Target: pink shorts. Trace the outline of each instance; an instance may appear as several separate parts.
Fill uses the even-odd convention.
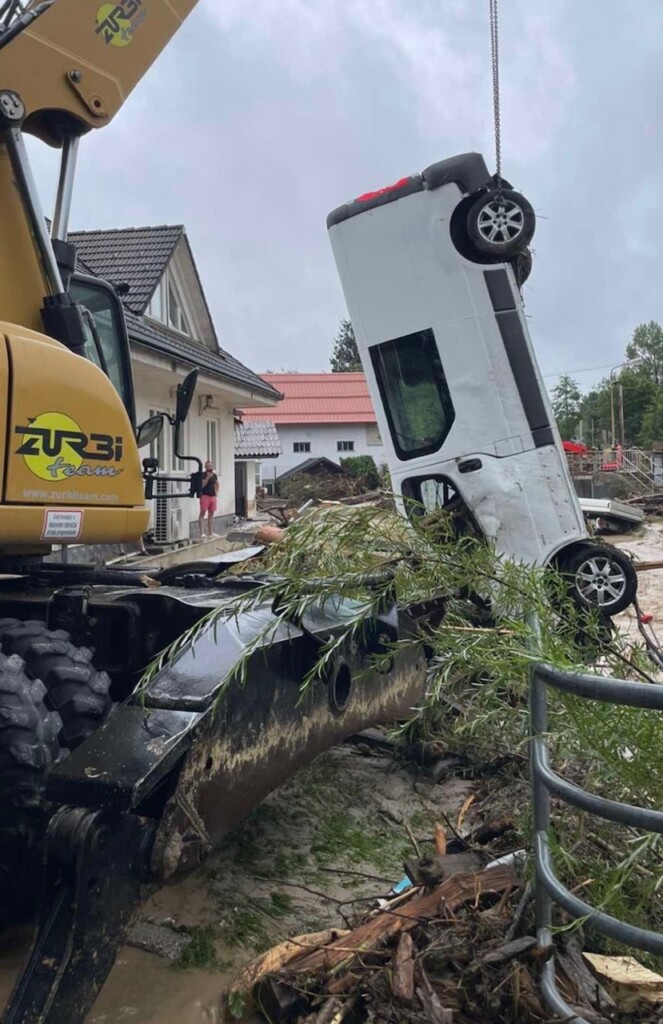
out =
[[[208,495],[201,495],[200,500],[200,510],[201,514],[215,513],[217,508],[217,500],[216,496]]]

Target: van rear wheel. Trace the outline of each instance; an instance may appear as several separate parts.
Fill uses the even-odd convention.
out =
[[[631,560],[621,551],[609,545],[587,545],[577,550],[561,563],[561,571],[569,580],[573,596],[577,603],[584,607],[597,609],[604,614],[611,617],[623,611],[632,604],[636,596],[638,584],[637,574]]]
[[[536,221],[534,210],[528,200],[519,193],[511,189],[490,190],[482,193],[470,207],[466,217],[466,227],[468,238],[475,250],[480,253],[500,257],[506,260],[514,257],[526,250],[534,234]]]

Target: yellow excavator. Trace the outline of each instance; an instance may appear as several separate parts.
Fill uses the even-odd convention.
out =
[[[163,570],[136,571],[54,563],[44,559],[54,544],[130,542],[145,532],[158,465],[138,453],[162,428],[161,416],[136,426],[128,342],[120,298],[109,283],[78,273],[75,250],[66,240],[78,145],[88,132],[105,126],[196,4],[194,0],[6,0],[0,3],[0,395],[3,407],[0,454],[0,928],[27,914],[38,924],[33,947],[2,1019],[5,1024],[76,1024],[83,1021],[116,956],[146,880],[154,884],[196,867],[238,821],[270,791],[322,750],[379,721],[392,720],[414,705],[422,692],[426,660],[411,650],[395,656],[390,670],[375,671],[372,654],[416,629],[415,611],[388,607],[352,646],[342,647],[317,685],[300,694],[300,682],[329,638],[344,631],[344,603],[310,610],[295,622],[282,623],[250,654],[241,678],[232,675],[248,645],[275,617],[269,601],[245,615],[232,613],[239,596],[264,586],[265,575],[231,572],[241,553]],[[50,231],[39,201],[24,141],[26,133],[61,151],[60,179]],[[153,658],[214,608],[229,612],[170,663],[137,695],[136,684]],[[195,369],[178,389],[175,428],[185,419],[196,385]],[[199,467],[191,474],[191,494],[200,486]]]

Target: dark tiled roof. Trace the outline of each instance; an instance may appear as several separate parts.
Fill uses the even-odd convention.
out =
[[[219,349],[218,353],[213,353],[203,345],[188,340],[178,333],[164,326],[139,316],[125,308],[125,315],[128,334],[131,341],[198,367],[244,388],[254,394],[279,399],[279,392],[265,382],[256,374],[224,350]]]
[[[116,285],[124,283],[130,285],[130,291],[123,298],[125,307],[138,314],[144,313],[150,299],[166,268],[177,244],[184,233],[183,225],[69,232],[68,241],[76,245],[81,260],[95,275]]]
[[[300,473],[309,473],[313,471],[325,471],[335,475],[341,474],[343,471],[341,467],[326,457],[312,457],[279,475],[276,479],[283,480]]]
[[[282,447],[273,420],[257,420],[249,422],[235,422],[235,458],[263,458],[278,457],[282,452]]]

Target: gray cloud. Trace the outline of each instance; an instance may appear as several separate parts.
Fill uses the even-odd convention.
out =
[[[493,165],[492,118],[487,6],[482,0],[203,0],[109,128],[84,139],[72,227],[185,222],[223,344],[254,368],[326,369],[337,322],[345,310],[326,236],[325,214],[344,199],[465,149],[481,149]],[[661,122],[658,109],[663,73],[660,56],[663,15],[657,0],[642,0],[630,20],[619,0],[512,0],[502,8],[504,174],[528,195],[540,217],[536,239],[536,267],[525,293],[532,333],[544,374],[618,362],[634,324],[663,316],[659,260]],[[50,199],[54,183],[51,156],[32,146],[38,178]],[[602,373],[582,375],[585,386]]]

